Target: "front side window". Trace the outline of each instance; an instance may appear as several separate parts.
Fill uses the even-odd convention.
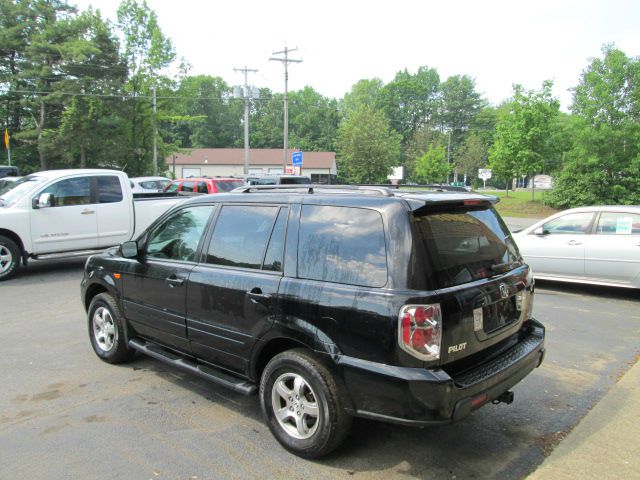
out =
[[[194,261],[197,248],[211,213],[214,207],[209,205],[182,209],[176,212],[152,232],[147,243],[147,258],[166,259],[182,261]]]
[[[565,215],[552,220],[543,225],[543,230],[545,234],[587,234],[593,217],[593,213],[589,212],[584,213],[574,213]]]
[[[612,235],[635,235],[640,234],[640,215],[628,213],[608,212],[603,212],[600,216],[595,234]]]
[[[299,237],[298,260],[298,277],[309,279],[361,286],[380,287],[386,285],[387,275],[386,250],[382,217],[378,211],[368,209],[345,207],[303,205]]]
[[[200,193],[207,194],[208,192],[208,188],[206,182],[198,182],[197,187],[197,192]]]
[[[193,181],[184,181],[182,184],[181,191],[184,192],[194,192],[195,184]]]
[[[267,206],[225,205],[222,209],[216,223],[207,254],[206,262],[211,264],[244,268],[261,269],[269,240],[272,235],[280,207],[274,206]],[[271,264],[272,268],[278,259],[272,259]],[[280,229],[276,235],[284,235]]]
[[[64,179],[51,185],[41,192],[53,194],[54,198],[54,206],[58,207],[82,205],[86,205],[91,203],[90,187],[90,177],[80,177],[76,178]]]

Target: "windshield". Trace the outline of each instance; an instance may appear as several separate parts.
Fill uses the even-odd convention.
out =
[[[30,175],[16,181],[11,189],[4,192],[0,196],[0,206],[10,206],[25,195],[34,190],[48,179],[34,175]]]
[[[427,288],[434,289],[454,286],[503,273],[521,265],[523,261],[507,227],[493,209],[465,211],[435,212],[414,218],[415,220],[418,248],[423,247]]]

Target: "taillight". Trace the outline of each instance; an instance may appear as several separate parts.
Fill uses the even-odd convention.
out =
[[[441,309],[439,304],[433,304],[429,305],[406,305],[401,308],[399,315],[399,343],[401,348],[415,357],[425,361],[432,361],[440,358],[441,333],[442,321]]]

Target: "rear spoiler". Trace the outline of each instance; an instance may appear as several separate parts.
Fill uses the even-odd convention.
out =
[[[467,195],[450,195],[445,198],[437,199],[427,199],[405,198],[414,215],[418,216],[430,213],[430,212],[446,210],[446,211],[459,210],[484,210],[490,208],[498,202],[499,198],[495,196],[475,196],[471,198]]]

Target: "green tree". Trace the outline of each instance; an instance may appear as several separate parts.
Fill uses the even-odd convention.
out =
[[[552,81],[544,81],[541,91],[526,91],[519,85],[514,85],[514,99],[511,103],[509,113],[500,117],[496,128],[495,143],[491,148],[489,158],[491,166],[499,175],[508,176],[527,175],[530,179],[543,168],[544,160],[549,154],[551,147],[549,142],[553,121],[559,110],[559,103],[552,95]]]
[[[379,95],[384,83],[378,78],[372,79],[363,79],[354,84],[349,92],[344,96],[339,105],[339,109],[342,117],[346,117],[350,112],[354,111],[363,106],[374,106],[374,107],[380,103]]]
[[[242,145],[242,127],[240,122],[243,114],[243,101],[232,99],[230,88],[222,78],[203,75],[185,77],[174,95],[180,98],[177,102],[173,101],[171,111],[174,115],[165,115],[164,122],[172,124],[170,130],[173,134],[171,140],[176,141],[182,148],[222,148]]]
[[[378,107],[382,108],[389,121],[390,126],[401,134],[403,143],[410,139],[419,127],[426,124],[432,124],[438,108],[438,101],[440,82],[439,75],[435,69],[422,66],[414,75],[405,70],[397,73],[393,81],[383,86],[378,95]]]
[[[447,161],[447,156],[446,147],[442,146],[434,146],[421,157],[417,160],[416,167],[416,173],[422,183],[442,183],[446,181],[451,171],[451,167]]]
[[[583,71],[579,85],[575,89],[571,109],[579,119],[574,147],[569,151],[562,171],[556,179],[556,187],[547,198],[547,202],[556,207],[569,207],[602,203],[609,204],[640,204],[640,59],[631,58],[611,45],[604,45],[602,58],[593,59],[589,66]]]
[[[382,183],[386,181],[394,166],[398,165],[400,150],[400,135],[390,129],[388,122],[383,113],[366,106],[361,106],[346,117],[342,122],[338,130],[337,147],[337,155],[339,163],[339,173],[342,180],[352,183]]]
[[[126,156],[123,160],[127,171],[133,175],[141,175],[150,171],[153,141],[153,117],[151,97],[154,88],[170,83],[168,79],[159,74],[175,60],[175,53],[171,42],[160,30],[155,12],[150,9],[145,0],[140,3],[135,0],[123,0],[117,11],[117,24],[123,38],[121,55],[127,64],[129,72],[128,79],[124,87],[125,94],[134,98],[123,105],[123,114],[128,123],[128,134],[126,140]]]
[[[416,172],[416,163],[425,153],[435,145],[440,146],[447,146],[447,136],[439,130],[427,125],[423,125],[416,130],[411,138],[406,143],[403,148],[404,154],[405,178],[409,181],[420,181]]]
[[[298,148],[304,151],[333,151],[339,123],[338,105],[337,101],[323,96],[311,87],[308,86],[301,90],[289,93],[289,145],[293,148]]]
[[[475,185],[479,184],[477,180],[478,178],[478,170],[486,167],[487,163],[488,149],[479,136],[475,134],[470,134],[460,148],[458,154],[458,172],[464,175]]]
[[[69,74],[77,78],[74,85],[75,91],[66,105],[62,114],[60,126],[56,133],[56,141],[63,160],[68,161],[67,166],[84,168],[88,166],[117,165],[113,159],[119,157],[119,152],[113,147],[119,143],[121,121],[115,113],[117,109],[116,101],[108,95],[120,90],[126,78],[127,68],[120,61],[118,51],[118,43],[109,27],[102,19],[99,13],[89,10],[80,14],[77,21],[83,24],[84,38],[92,46],[80,63],[68,64]]]

